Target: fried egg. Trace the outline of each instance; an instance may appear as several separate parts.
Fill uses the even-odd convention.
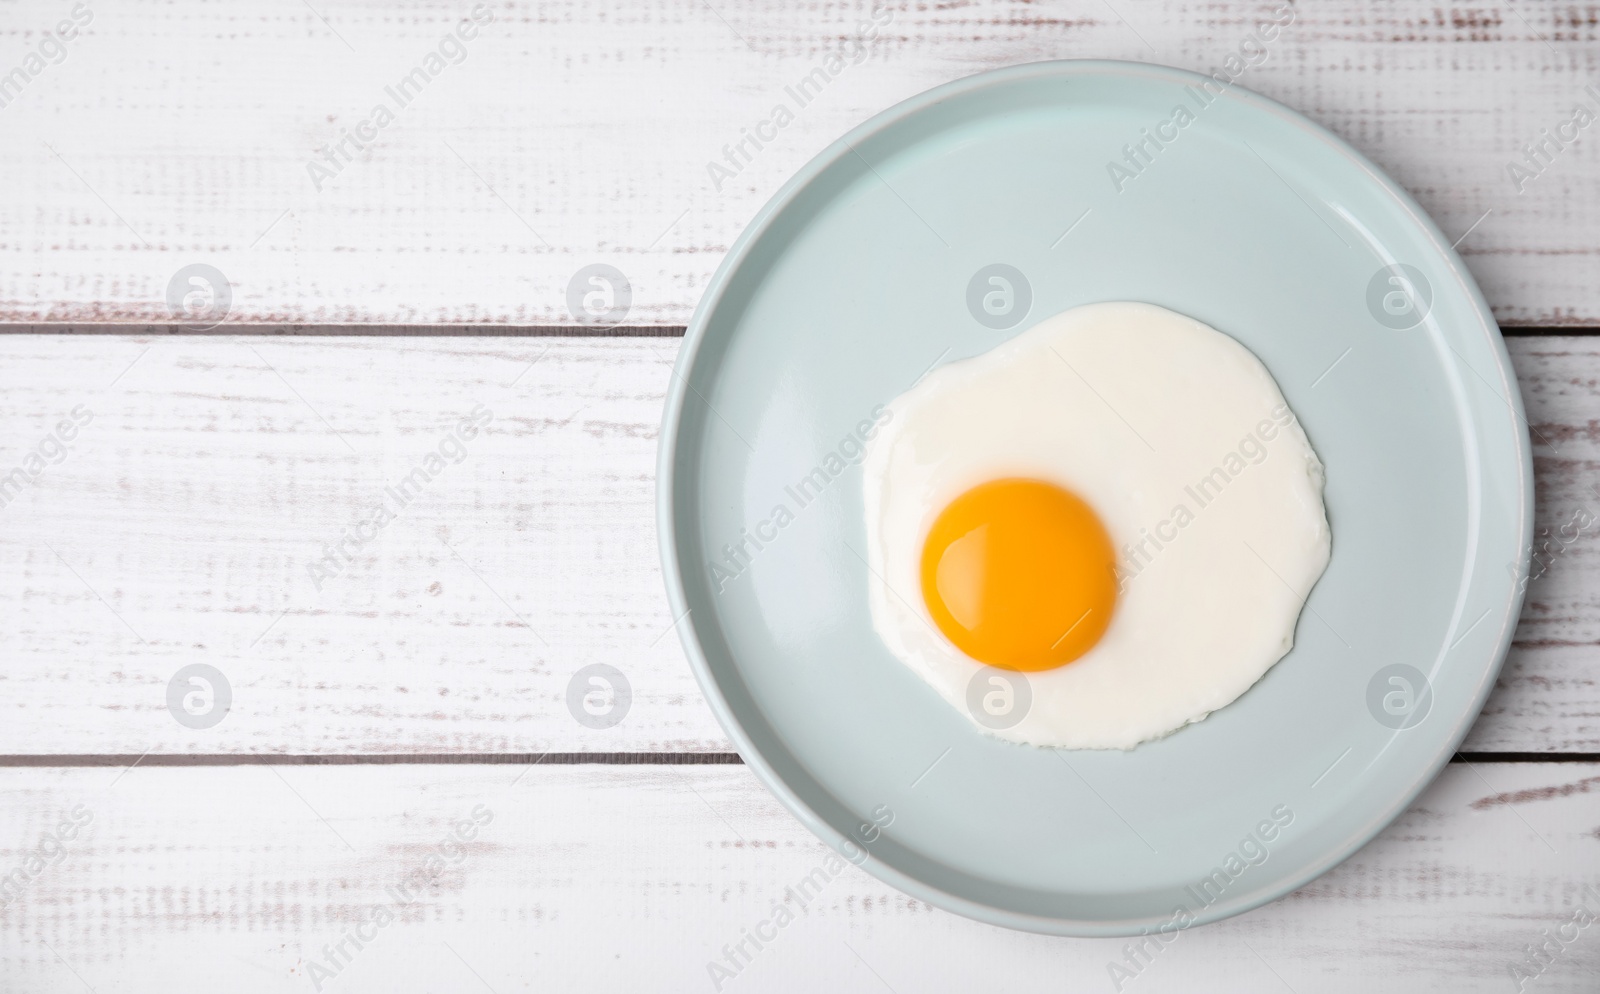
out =
[[[1009,740],[1048,747],[1126,749],[1171,732],[1235,701],[1290,650],[1303,604],[1329,561],[1330,533],[1322,499],[1324,468],[1269,371],[1244,345],[1202,323],[1153,304],[1102,302],[1057,314],[983,354],[938,368],[889,404],[888,423],[868,447],[863,475],[870,610],[874,628],[890,652],[982,730]]]

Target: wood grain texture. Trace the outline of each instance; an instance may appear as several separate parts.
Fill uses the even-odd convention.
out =
[[[0,873],[22,868],[64,817],[88,822],[0,908],[0,983],[12,991],[247,992],[716,991],[706,965],[772,913],[774,904],[830,854],[742,768],[441,768],[397,766],[226,770],[11,770],[0,774]],[[1408,812],[1346,863],[1276,903],[1234,919],[1182,933],[1122,991],[1497,992],[1516,989],[1508,967],[1584,906],[1600,913],[1600,765],[1451,766]],[[1125,940],[1071,940],[1025,934],[974,923],[908,898],[859,869],[846,868],[818,892],[721,991],[1117,991],[1106,964],[1122,959]],[[1582,929],[1527,990],[1589,993],[1600,970],[1600,932]],[[347,942],[331,979],[310,968],[380,908],[398,917],[380,929],[365,925],[363,949]],[[475,834],[458,846],[440,847],[476,811]],[[428,872],[432,855],[438,875],[401,892],[408,875]]]
[[[731,748],[700,697],[667,614],[653,524],[655,435],[677,340],[310,338],[297,340],[0,336],[7,388],[0,394],[0,478],[41,448],[53,426],[78,405],[94,417],[0,515],[0,654],[0,754],[284,753],[721,752]],[[1464,748],[1484,752],[1600,752],[1600,560],[1592,526],[1547,555],[1548,569],[1532,582],[1516,642],[1500,684]],[[1593,399],[1600,376],[1600,339],[1533,337],[1510,340],[1535,436],[1539,529],[1556,536],[1579,510],[1600,519],[1600,497],[1591,484],[1600,454]],[[399,485],[478,403],[493,418],[427,486],[331,577],[309,570]],[[632,711],[613,729],[583,728],[568,711],[565,692],[576,671],[593,662],[619,667],[633,686]],[[167,683],[186,664],[215,665],[232,685],[233,707],[221,725],[197,730],[178,725],[167,709]]]
[[[447,64],[319,188],[307,165],[363,121],[474,7],[470,0],[424,0],[397,10],[389,0],[89,3],[93,22],[0,109],[0,321],[167,320],[166,287],[179,268],[199,262],[219,267],[233,286],[232,320],[255,322],[571,323],[564,288],[579,266],[606,261],[631,277],[634,321],[682,324],[736,234],[790,174],[854,125],[925,88],[987,69],[1050,58],[1122,58],[1211,71],[1278,5],[1274,1],[1040,4],[1019,0],[887,5],[893,20],[720,191],[707,168],[786,97],[783,89],[839,53],[853,54],[869,3],[535,2],[486,0],[492,20]],[[1506,171],[1525,145],[1566,121],[1600,71],[1600,21],[1594,4],[1484,0],[1436,5],[1324,0],[1297,4],[1297,19],[1239,83],[1288,104],[1350,141],[1411,191],[1451,238],[1466,234],[1460,249],[1502,322],[1538,325],[1600,323],[1600,196],[1592,141],[1569,146],[1519,191]],[[8,4],[0,72],[21,64],[63,12],[54,0]]]

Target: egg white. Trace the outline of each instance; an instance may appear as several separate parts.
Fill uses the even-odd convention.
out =
[[[1323,467],[1267,368],[1240,343],[1198,321],[1147,303],[1101,303],[1056,314],[982,355],[939,368],[889,405],[893,417],[867,450],[864,473],[870,609],[875,629],[891,652],[983,730],[1008,740],[1050,747],[1125,749],[1164,735],[1233,702],[1290,650],[1304,601],[1329,562],[1330,536],[1322,499]],[[1084,498],[1097,511],[1116,547],[1121,588],[1111,625],[1090,652],[1061,668],[1025,674],[1030,700],[1020,721],[1003,728],[986,727],[968,706],[968,689],[981,667],[938,632],[922,598],[919,573],[923,542],[936,515],[954,498],[977,484],[1006,476],[1052,481]]]

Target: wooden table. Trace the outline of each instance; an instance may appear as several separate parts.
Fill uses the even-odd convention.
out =
[[[929,86],[985,69],[1047,58],[1108,56],[1208,70],[1239,49],[1273,0],[898,3],[863,41],[864,4],[679,2],[280,0],[28,0],[5,5],[0,37],[0,410],[0,475],[25,470],[0,509],[0,991],[716,991],[708,969],[827,853],[743,768],[694,685],[664,603],[652,518],[657,423],[682,327],[729,243],[786,176],[855,123]],[[855,869],[837,879],[721,990],[1592,991],[1600,989],[1600,928],[1562,928],[1581,908],[1600,915],[1600,563],[1591,527],[1551,541],[1497,689],[1458,757],[1409,812],[1341,867],[1274,905],[1188,933],[1130,980],[1113,981],[1123,941],[1051,939],[982,926],[913,901]],[[1524,147],[1600,104],[1596,5],[1496,0],[1450,4],[1301,0],[1293,22],[1239,82],[1317,119],[1388,169],[1458,243],[1505,329],[1533,427],[1541,541],[1599,510],[1600,200],[1593,130],[1519,177]],[[634,288],[626,326],[590,335],[567,308],[568,279],[595,262],[617,266]],[[220,327],[174,336],[168,283],[196,263],[225,273],[232,302]],[[625,673],[633,702],[619,725],[586,728],[567,706],[574,673],[599,662]],[[380,530],[360,522],[474,410],[485,423]],[[725,154],[820,66],[827,85],[749,159]],[[222,674],[227,710],[184,676],[198,665]]]

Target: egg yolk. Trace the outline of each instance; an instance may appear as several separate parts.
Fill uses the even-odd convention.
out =
[[[1114,547],[1104,526],[1088,503],[1062,488],[1039,480],[1013,478],[988,481],[958,496],[936,517],[923,548],[920,573],[923,598],[940,631],[964,653],[981,663],[1012,670],[1037,671],[1060,667],[1080,657],[1097,643],[1110,624],[1117,593]]]

